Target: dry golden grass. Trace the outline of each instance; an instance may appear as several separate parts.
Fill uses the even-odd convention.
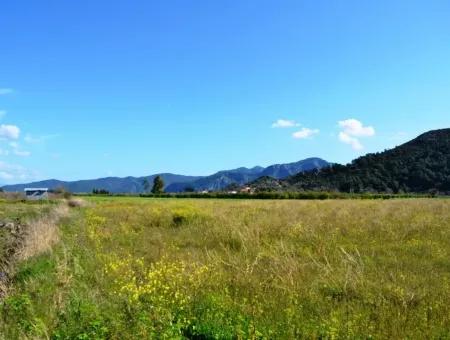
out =
[[[74,210],[74,217],[62,228],[61,241],[55,252],[25,267],[17,276],[22,287],[6,303],[8,314],[17,307],[23,320],[29,320],[33,327],[20,326],[18,312],[7,317],[3,328],[4,334],[64,338],[131,339],[140,338],[263,339],[335,339],[340,338],[415,339],[450,338],[450,200],[431,199],[294,201],[145,199],[129,198],[93,198],[91,206]]]
[[[105,199],[89,210],[88,221],[94,221],[91,238],[97,246],[96,253],[141,259],[147,266],[164,258],[169,263],[193,263],[209,268],[209,276],[204,282],[199,300],[190,307],[199,334],[229,336],[240,333],[249,338],[261,334],[271,338],[277,335],[281,338],[385,335],[391,337],[429,335],[442,325],[449,325],[450,308],[440,302],[443,296],[450,301],[450,295],[444,287],[449,287],[448,257],[450,253],[450,201],[425,199],[380,201],[345,200],[341,201],[244,201],[198,200],[153,200]],[[431,319],[423,319],[428,310],[433,310]],[[222,313],[231,315],[224,319]],[[133,275],[142,275],[135,270]]]
[[[59,241],[60,234],[59,233],[58,223],[60,219],[68,215],[69,209],[66,204],[61,204],[56,206],[47,214],[41,217],[28,222],[24,237],[21,246],[17,252],[17,258],[19,261],[23,261],[41,254],[50,251],[55,244]]]
[[[41,204],[34,204],[37,202],[26,202],[22,201],[16,196],[4,193],[0,199],[0,220],[1,224],[0,229],[0,296],[4,296],[7,292],[9,276],[17,260],[17,252],[22,245],[27,227],[27,221],[31,220],[47,213],[50,209],[50,205],[45,203]]]

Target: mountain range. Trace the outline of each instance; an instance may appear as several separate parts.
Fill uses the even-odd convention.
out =
[[[220,171],[208,176],[187,176],[168,173],[157,174],[140,177],[109,177],[90,180],[69,181],[49,180],[24,184],[8,185],[3,186],[3,191],[22,191],[27,187],[45,187],[52,189],[63,187],[72,192],[90,192],[94,189],[102,189],[114,193],[142,193],[144,189],[143,183],[146,178],[151,183],[157,175],[163,178],[166,192],[179,192],[187,190],[204,191],[220,191],[232,185],[240,186],[249,184],[255,191],[338,191],[342,192],[425,193],[432,192],[450,194],[450,128],[427,132],[408,142],[389,150],[367,154],[354,160],[346,165],[329,163],[319,158],[309,158],[293,163],[277,164],[266,167],[241,168]]]
[[[276,164],[266,167],[257,166],[252,168],[247,168],[243,167],[230,170],[224,170],[208,176],[189,176],[167,173],[155,174],[147,176],[137,177],[108,177],[96,179],[73,181],[64,181],[53,179],[23,184],[7,185],[2,187],[4,191],[15,192],[20,192],[29,187],[43,187],[51,189],[62,188],[75,193],[88,193],[95,189],[101,189],[106,190],[112,193],[142,193],[144,190],[143,183],[146,178],[151,184],[155,177],[159,175],[163,178],[166,192],[181,192],[188,188],[198,191],[204,190],[213,191],[221,190],[232,184],[242,185],[252,181],[262,176],[270,176],[277,179],[283,179],[298,173],[327,167],[331,164],[319,158],[309,158],[297,162],[284,164]]]
[[[275,164],[264,168],[259,166],[251,168],[247,168],[243,167],[231,170],[220,171],[212,175],[204,177],[191,181],[182,181],[168,185],[165,191],[172,192],[179,192],[184,191],[187,186],[197,191],[201,191],[205,190],[212,191],[216,191],[221,190],[232,184],[244,185],[262,176],[269,176],[278,179],[283,179],[298,173],[324,168],[329,166],[331,164],[319,158],[309,158],[297,162],[284,164]]]

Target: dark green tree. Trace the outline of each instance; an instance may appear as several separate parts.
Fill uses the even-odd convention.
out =
[[[160,177],[159,175],[154,178],[153,187],[151,191],[154,194],[159,194],[164,192],[164,182],[161,176]]]

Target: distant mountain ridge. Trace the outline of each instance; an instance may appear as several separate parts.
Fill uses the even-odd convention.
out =
[[[277,164],[269,166],[262,171],[259,175],[259,177],[264,176],[270,176],[270,177],[282,179],[299,173],[316,169],[321,169],[330,166],[331,164],[319,158],[309,158],[298,162],[283,164]]]
[[[172,182],[184,181],[188,182],[200,178],[200,176],[186,176],[167,173],[157,174],[148,176],[136,177],[129,176],[121,178],[119,177],[108,177],[88,180],[68,181],[62,181],[54,179],[46,180],[23,184],[7,185],[2,187],[4,191],[10,191],[21,192],[27,187],[43,187],[51,189],[54,189],[62,187],[74,193],[90,193],[94,189],[103,189],[113,193],[139,193],[143,192],[143,185],[144,179],[148,179],[152,183],[153,179],[158,175],[162,176],[166,184],[170,185]]]
[[[299,190],[322,191],[361,192],[404,193],[439,193],[450,194],[450,128],[425,132],[424,133],[410,141],[392,149],[377,153],[368,154],[353,160],[350,164],[344,165],[336,164],[320,170],[297,174],[282,180],[266,177],[261,177],[250,185],[256,190],[263,191],[273,190],[280,191],[295,191]]]
[[[321,169],[330,166],[330,163],[320,158],[309,158],[296,162],[284,164],[277,164],[269,166],[265,168],[261,167],[245,168],[246,167],[230,170],[220,171],[212,175],[188,182],[184,182],[174,183],[168,186],[166,190],[170,192],[182,192],[187,186],[197,191],[202,190],[207,190],[214,191],[223,189],[232,184],[242,185],[253,181],[262,176],[268,176],[279,179],[283,179],[289,176],[302,172]]]
[[[240,167],[236,169],[220,171],[210,176],[187,176],[169,173],[155,174],[149,176],[135,177],[130,176],[122,178],[118,177],[108,177],[88,180],[68,181],[62,181],[54,179],[22,184],[6,185],[1,188],[6,191],[22,191],[27,187],[45,187],[51,189],[62,187],[74,193],[88,193],[95,189],[103,189],[113,193],[142,193],[144,190],[143,185],[144,179],[148,179],[150,184],[157,175],[162,176],[165,184],[165,190],[168,192],[179,192],[184,190],[189,187],[195,190],[221,190],[232,184],[237,184],[241,185],[254,180],[261,176],[268,174],[273,177],[281,179],[299,172],[326,167],[331,164],[319,158],[309,158],[293,163],[272,165],[265,168],[258,166],[251,168]]]
[[[168,192],[179,192],[189,188],[196,191],[205,190],[221,190],[232,184],[243,185],[249,183],[256,191],[338,191],[342,192],[423,193],[442,193],[450,195],[450,128],[428,131],[410,141],[392,149],[359,157],[347,165],[331,164],[319,158],[310,158],[297,162],[285,164],[277,164],[266,167],[240,168],[229,170],[220,171],[209,176],[186,176],[167,173],[160,174],[163,178]],[[156,175],[143,177],[129,177],[121,178],[113,177],[69,182],[50,180],[24,184],[12,185],[7,185],[2,188],[6,191],[22,191],[26,187],[46,187],[53,189],[61,186],[73,192],[90,192],[94,189],[104,189],[114,193],[143,193],[143,180],[148,179],[151,183]]]

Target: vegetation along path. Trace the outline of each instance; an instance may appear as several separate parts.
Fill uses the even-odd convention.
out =
[[[68,214],[68,208],[66,203],[54,204],[55,202],[46,201],[40,202],[29,202],[13,200],[0,200],[0,292],[2,297],[7,294],[8,282],[15,269],[16,264],[38,255],[51,249],[51,246],[57,242],[59,233],[58,232],[57,224],[60,219]]]

